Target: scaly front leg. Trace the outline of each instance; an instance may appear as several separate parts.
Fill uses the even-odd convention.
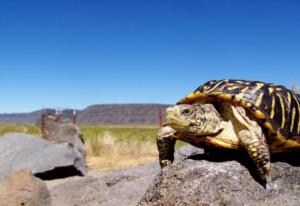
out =
[[[237,107],[236,108],[232,106],[231,108],[235,117],[239,120],[239,124],[240,130],[238,136],[243,146],[255,164],[259,175],[262,180],[266,180],[266,176],[270,173],[271,167],[270,158],[270,154],[268,146],[262,129],[256,121],[250,119],[247,115],[244,109],[245,108]]]
[[[174,153],[176,140],[174,137],[174,135],[176,131],[171,128],[171,127],[166,125],[166,126],[161,127],[161,128],[158,133],[157,140],[157,146],[159,153],[159,161],[161,168],[163,168],[171,164],[174,160]]]
[[[262,180],[266,180],[266,176],[270,173],[271,166],[270,159],[270,153],[268,147],[269,146],[265,143],[265,139],[263,135],[259,136],[256,135],[247,130],[243,130],[239,132],[239,137],[244,147],[251,158],[255,164],[259,175]]]

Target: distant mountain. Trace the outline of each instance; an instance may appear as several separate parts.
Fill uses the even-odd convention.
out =
[[[150,125],[159,124],[159,110],[161,110],[163,119],[165,116],[165,109],[170,105],[158,104],[101,104],[99,105],[94,105],[90,106],[83,110],[77,112],[77,122],[80,124],[135,124]],[[0,114],[0,123],[26,123],[30,124],[38,122],[41,118],[42,110],[39,110],[34,112],[28,113],[2,114]],[[64,115],[70,116],[72,110],[65,110]],[[54,113],[54,110],[51,110],[51,113]]]
[[[9,123],[23,123],[28,124],[37,123],[41,118],[42,110],[38,110],[33,112],[27,113],[10,113],[0,114],[0,124]],[[63,111],[64,116],[69,116],[72,114],[73,110],[67,109]],[[54,114],[56,110],[52,109],[47,109],[47,112],[50,114]]]
[[[27,113],[20,113],[4,114],[0,114],[0,123],[36,123],[41,116],[41,112],[39,111],[35,112]]]
[[[78,116],[78,122],[82,124],[90,124],[94,123],[109,124],[159,124],[159,108],[162,112],[164,118],[164,112],[168,105],[154,104],[106,104],[104,105],[94,105],[87,108],[81,111]]]

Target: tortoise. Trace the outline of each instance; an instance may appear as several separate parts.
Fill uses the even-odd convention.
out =
[[[162,168],[172,163],[174,159],[174,146],[176,140],[181,140],[201,148],[217,148],[233,150],[245,150],[253,161],[257,169],[257,173],[262,180],[266,180],[271,168],[270,159],[270,154],[292,151],[300,148],[300,96],[292,91],[280,85],[258,81],[238,80],[225,79],[209,81],[200,86],[196,90],[180,100],[177,104],[166,109],[166,124],[160,128],[157,138],[157,145],[159,152],[159,160]]]

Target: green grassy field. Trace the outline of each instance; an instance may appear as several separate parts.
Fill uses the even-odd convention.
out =
[[[154,126],[141,126],[123,125],[119,126],[111,125],[84,125],[80,127],[84,137],[84,138],[91,148],[92,155],[99,155],[101,151],[101,146],[104,147],[112,141],[116,144],[121,144],[130,143],[137,146],[147,143],[151,144],[155,144],[155,138],[159,128]]]
[[[103,171],[108,171],[140,165],[156,160],[158,157],[158,153],[156,145],[156,137],[159,127],[155,126],[127,125],[82,125],[80,126],[85,142],[87,154],[86,158],[88,167],[92,170]],[[0,125],[0,136],[1,136],[8,132],[20,132],[40,136],[40,129],[37,125],[14,124],[8,124],[4,125]],[[177,142],[176,147],[182,146],[183,142]]]
[[[39,135],[40,133],[40,128],[35,125],[25,124],[0,124],[0,137],[4,135],[5,133],[14,132],[21,133],[25,133],[35,135]]]

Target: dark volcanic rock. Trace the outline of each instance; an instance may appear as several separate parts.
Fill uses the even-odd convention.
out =
[[[255,171],[250,169],[254,165],[246,163],[250,160],[240,154],[236,153],[232,156],[238,155],[237,159],[224,157],[224,154],[218,157],[213,157],[209,155],[201,154],[201,150],[195,150],[197,154],[182,161],[180,161],[162,170],[151,185],[138,205],[212,205],[266,205],[270,206],[295,205],[300,205],[300,168],[283,162],[273,162],[271,174],[268,178],[267,184],[261,183],[255,178]],[[186,152],[190,152],[194,150],[186,148],[182,155],[186,157]]]
[[[44,179],[53,179],[76,175],[83,175],[87,173],[83,157],[70,143],[53,144],[40,138],[30,135],[13,133],[9,133],[0,138],[0,179],[12,172],[23,169],[29,169],[34,175]]]

